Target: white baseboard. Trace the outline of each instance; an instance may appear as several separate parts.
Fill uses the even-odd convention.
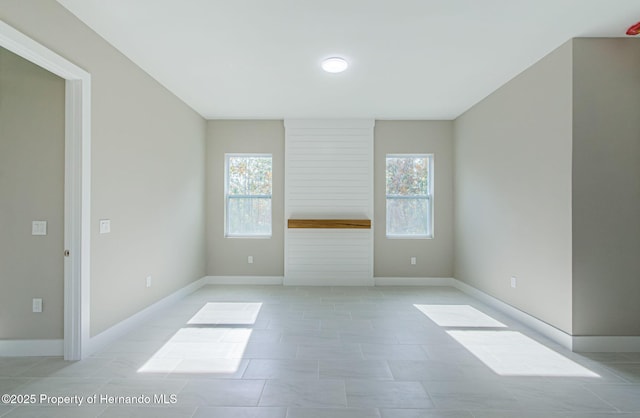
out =
[[[355,279],[336,279],[324,278],[320,279],[300,278],[285,278],[282,276],[206,276],[206,284],[215,285],[279,285],[322,286],[454,286],[452,278],[397,277],[383,277]]]
[[[452,286],[468,294],[531,328],[555,342],[575,352],[640,352],[640,336],[577,336],[571,335],[545,322],[510,305],[475,288],[457,279],[452,279]]]
[[[155,303],[90,339],[87,356],[131,331],[160,310],[169,306],[205,285],[281,285],[338,286],[451,286],[506,314],[559,344],[576,352],[640,352],[640,336],[572,336],[506,303],[454,278],[379,277],[370,279],[328,280],[310,279],[286,279],[281,276],[205,276]],[[0,356],[63,356],[63,340],[0,340]]]
[[[454,286],[453,282],[453,278],[422,277],[421,277],[375,277],[375,286]]]
[[[336,279],[324,278],[320,279],[300,278],[285,278],[281,276],[207,276],[207,284],[240,285],[273,285],[324,286],[453,286],[452,278],[434,278],[412,277],[383,277],[355,279]]]
[[[64,347],[64,343],[63,339],[56,339],[54,340],[0,340],[0,357],[18,357],[41,356],[53,356],[51,357],[63,356]]]
[[[573,350],[573,345],[572,336],[545,322],[512,306],[469,285],[457,279],[452,279],[452,286],[490,306],[506,314],[525,325],[568,349]]]
[[[95,336],[90,338],[86,354],[82,357],[88,357],[105,346],[130,332],[150,318],[157,312],[169,306],[198,289],[207,284],[207,276],[197,280],[169,295],[124,320]]]
[[[573,336],[573,351],[578,352],[640,352],[640,336]]]
[[[281,276],[206,276],[206,284],[236,285],[282,285],[284,278]]]
[[[342,278],[311,278],[289,277],[285,277],[283,283],[286,286],[374,286],[375,283],[373,278],[347,278],[349,279]]]

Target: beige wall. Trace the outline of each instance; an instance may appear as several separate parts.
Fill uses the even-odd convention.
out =
[[[453,121],[376,121],[374,137],[374,201],[375,215],[374,248],[374,277],[453,277]],[[386,239],[385,156],[391,153],[434,153],[434,239]],[[414,255],[418,264],[412,266],[409,259]]]
[[[571,203],[572,103],[571,42],[559,48],[476,105],[455,121],[455,277],[568,333],[572,331],[572,258]],[[510,278],[514,274],[518,280],[516,289],[510,288]]]
[[[574,335],[640,335],[640,116],[640,42],[636,39],[575,39],[574,44],[574,71],[573,214],[573,315]]]
[[[53,0],[2,0],[0,19],[88,71],[92,77],[92,168],[91,223],[91,334],[95,335],[205,274],[204,168],[206,123],[202,118]],[[111,218],[113,232],[103,235],[98,234],[98,219]],[[145,288],[145,277],[153,276],[152,288]]]
[[[64,178],[64,120],[65,82],[60,78],[0,47],[0,290],[0,339],[63,339],[63,256]],[[47,236],[31,236],[31,224],[32,220],[47,220]],[[31,313],[33,297],[43,298],[43,313]]]
[[[207,274],[213,276],[284,276],[284,126],[282,120],[270,121],[266,120],[254,121],[249,120],[235,121],[208,121],[207,141]],[[272,237],[268,239],[224,238],[224,161],[225,153],[271,153],[273,158],[272,225]],[[248,264],[247,256],[254,256],[254,264]]]
[[[451,277],[453,268],[453,190],[452,122],[414,121],[376,121],[375,136],[375,238],[374,275],[380,277]],[[208,121],[207,149],[207,261],[207,274],[215,276],[282,276],[284,272],[283,260],[284,254],[283,232],[284,228],[283,198],[284,180],[284,130],[282,121],[243,121]],[[384,164],[385,154],[392,153],[435,153],[435,238],[430,240],[389,240],[385,239]],[[269,239],[238,239],[224,238],[224,154],[237,152],[258,153],[272,153],[274,160],[273,223],[273,237]],[[409,262],[410,256],[416,256],[419,262],[413,267]],[[247,264],[248,255],[254,255],[254,264]]]

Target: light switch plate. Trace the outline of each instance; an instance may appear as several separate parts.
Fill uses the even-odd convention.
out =
[[[102,234],[110,233],[111,232],[110,221],[109,219],[101,219],[99,222],[99,233]]]
[[[36,235],[41,236],[47,235],[47,221],[32,221],[32,235]]]

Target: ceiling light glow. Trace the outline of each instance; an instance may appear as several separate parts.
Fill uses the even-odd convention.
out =
[[[342,72],[347,69],[348,65],[345,59],[338,57],[331,57],[323,60],[321,65],[324,71],[331,73],[338,73]]]

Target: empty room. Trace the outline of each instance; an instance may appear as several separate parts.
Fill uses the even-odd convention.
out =
[[[640,417],[640,3],[636,0],[402,0],[396,1],[188,0],[0,0],[0,417],[431,418]]]

